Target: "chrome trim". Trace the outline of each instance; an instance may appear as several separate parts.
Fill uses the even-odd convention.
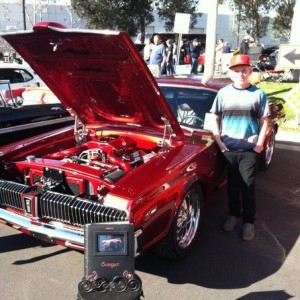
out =
[[[217,94],[217,91],[215,89],[208,87],[202,86],[198,85],[200,86],[189,85],[185,86],[181,83],[178,83],[175,81],[171,83],[164,82],[160,82],[158,79],[158,83],[159,87],[179,87],[185,89],[195,89],[199,90],[199,89],[208,91],[212,91],[216,93],[214,94]],[[183,79],[181,75],[177,76],[179,77],[174,77],[176,78]],[[202,79],[201,78],[201,76],[197,76],[199,77],[198,80]],[[195,79],[195,83],[196,82],[196,78],[195,77],[194,81]]]
[[[56,224],[54,223],[48,224],[38,221],[31,220],[25,217],[21,216],[9,211],[3,210],[5,209],[0,209],[0,218],[17,228],[24,229],[29,231],[33,234],[40,234],[48,237],[49,240],[54,239],[62,240],[70,243],[74,243],[78,245],[84,246],[84,233],[82,229],[82,231],[68,228],[60,224]],[[37,224],[33,224],[34,221]]]
[[[38,127],[52,125],[52,124],[61,123],[74,120],[74,118],[72,117],[66,117],[62,118],[58,118],[51,120],[33,123],[34,124],[27,124],[15,126],[13,126],[6,128],[0,129],[0,134],[7,133],[15,132],[17,131],[26,130]]]
[[[0,208],[0,219],[11,225],[15,229],[23,229],[29,231],[33,236],[37,235],[38,238],[40,234],[45,237],[50,241],[55,239],[64,241],[66,247],[75,248],[79,250],[84,249],[84,230],[78,230],[67,228],[59,223],[55,223],[47,224],[39,221],[31,220],[27,218],[9,211]],[[143,234],[142,230],[140,229],[134,232],[135,247],[134,251],[135,258],[141,253],[138,250],[139,243],[138,242],[138,237]],[[33,224],[34,221],[37,224]]]

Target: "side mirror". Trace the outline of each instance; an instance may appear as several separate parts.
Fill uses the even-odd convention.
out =
[[[13,90],[11,89],[10,82],[9,80],[0,80],[0,82],[1,106],[8,107],[16,108],[20,108],[23,104],[23,99],[21,96],[25,88],[21,88]]]
[[[24,101],[24,99],[22,97],[18,96],[16,97],[14,97],[13,100],[13,106],[16,108],[18,108],[22,106]]]

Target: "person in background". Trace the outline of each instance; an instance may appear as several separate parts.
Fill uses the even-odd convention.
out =
[[[225,42],[224,44],[223,53],[230,53],[231,51],[230,47],[229,46],[228,42]]]
[[[224,41],[221,37],[221,39],[219,39],[218,44],[216,47],[216,49],[215,49],[217,53],[223,53],[224,51],[223,52],[224,46]]]
[[[172,39],[168,39],[166,42],[167,47],[166,52],[166,74],[169,75],[173,75],[174,73],[174,69],[173,52],[173,41]]]
[[[232,231],[239,223],[241,219],[243,222],[242,239],[246,241],[252,240],[255,236],[254,223],[256,216],[255,181],[258,163],[258,154],[263,151],[270,112],[266,94],[259,88],[250,84],[249,79],[252,72],[252,68],[250,64],[250,56],[237,54],[231,58],[229,66],[229,74],[233,83],[219,90],[210,112],[213,114],[213,121],[214,125],[212,129],[215,140],[223,154],[226,163],[227,175],[228,216],[223,225],[224,231]]]
[[[178,60],[178,45],[177,41],[174,41],[173,46],[173,64],[176,65]]]
[[[151,53],[153,48],[153,42],[152,44],[149,38],[146,38],[145,42],[145,46],[143,52],[143,56],[146,63],[149,64],[150,58]]]
[[[0,53],[0,61],[5,61],[5,58],[3,53],[1,51]]]
[[[191,74],[197,75],[198,73],[198,57],[200,56],[201,48],[199,43],[197,39],[193,39],[192,43],[191,43],[189,48],[190,52]]]
[[[162,69],[166,66],[166,47],[161,38],[160,35],[155,35],[153,38],[154,45],[153,46],[151,53],[148,67],[154,76],[159,77],[161,74]]]
[[[180,42],[179,51],[179,65],[181,65],[185,64],[185,58],[188,53],[186,45],[184,42],[184,41],[181,40]]]
[[[221,39],[219,39],[218,44],[216,47],[215,52],[216,50],[216,57],[215,62],[216,60],[216,65],[217,71],[220,71],[222,63],[222,55],[224,52],[224,41],[221,37]]]
[[[249,52],[250,37],[249,36],[245,36],[242,41],[239,48],[239,54],[248,54]]]

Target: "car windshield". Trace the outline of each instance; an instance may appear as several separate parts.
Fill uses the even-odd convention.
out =
[[[208,113],[212,106],[214,99],[216,95],[216,91],[209,90],[201,88],[193,88],[165,86],[161,86],[161,89],[168,103],[176,118],[181,125],[186,125],[190,126],[194,128],[203,129],[205,117],[205,114]]]
[[[6,107],[8,104],[8,98],[10,95],[10,87],[9,80],[0,80],[0,107]]]
[[[33,79],[33,77],[28,71],[21,69],[0,68],[0,80],[9,80],[11,84],[12,83],[20,83],[27,82]]]

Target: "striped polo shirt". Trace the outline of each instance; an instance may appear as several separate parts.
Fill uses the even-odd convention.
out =
[[[236,89],[232,83],[219,91],[215,99],[212,107],[210,111],[212,113],[221,116],[221,141],[231,150],[248,150],[254,148],[258,137],[260,128],[259,119],[270,115],[270,111],[266,94],[260,89],[255,86],[250,85],[248,89]]]

